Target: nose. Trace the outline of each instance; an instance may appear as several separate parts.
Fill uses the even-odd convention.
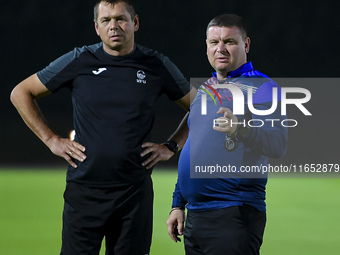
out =
[[[226,52],[226,48],[224,43],[223,42],[219,42],[217,49],[217,52],[222,52],[220,53],[225,52]]]
[[[111,19],[110,24],[110,30],[118,30],[118,21],[115,19]]]

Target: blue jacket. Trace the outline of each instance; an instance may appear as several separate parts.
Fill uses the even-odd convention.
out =
[[[249,132],[245,138],[238,141],[238,148],[234,151],[228,153],[224,147],[225,133],[213,130],[213,121],[223,115],[216,113],[221,106],[228,108],[233,112],[233,95],[228,89],[222,88],[214,89],[214,85],[219,83],[216,77],[216,73],[208,80],[203,83],[198,91],[197,95],[191,106],[188,122],[189,130],[189,136],[182,150],[179,162],[178,179],[173,196],[173,207],[186,207],[192,211],[205,211],[246,204],[250,205],[261,211],[265,211],[265,188],[267,181],[267,174],[250,175],[240,171],[254,167],[260,170],[267,166],[267,157],[278,158],[282,157],[285,153],[287,145],[287,128],[281,124],[286,117],[281,115],[280,103],[281,99],[279,87],[272,79],[254,69],[250,61],[229,74],[225,83],[238,87],[243,93],[244,103],[244,115],[238,115],[241,122],[250,126]],[[276,110],[268,115],[258,115],[249,110],[248,103],[248,93],[252,93],[252,104],[256,110],[266,110],[271,109],[273,103],[272,94],[273,88],[277,88],[278,93]],[[205,93],[206,101],[206,115],[202,115],[202,97]],[[218,175],[209,173],[208,169],[220,170]],[[222,171],[228,169],[234,169],[233,173]]]

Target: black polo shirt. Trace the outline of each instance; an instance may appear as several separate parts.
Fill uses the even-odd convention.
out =
[[[136,44],[132,53],[121,57],[114,57],[104,52],[102,42],[94,45],[77,48],[59,58],[37,74],[41,81],[50,91],[54,92],[63,87],[68,87],[72,93],[74,128],[76,132],[75,141],[85,146],[87,158],[84,162],[77,162],[78,169],[68,166],[67,181],[73,181],[91,186],[111,186],[119,183],[136,182],[151,174],[151,169],[147,170],[141,164],[145,159],[140,156],[142,151],[141,144],[147,140],[154,121],[154,107],[157,99],[163,92],[172,100],[178,100],[188,93],[190,89],[190,85],[177,68],[168,58],[155,51]]]

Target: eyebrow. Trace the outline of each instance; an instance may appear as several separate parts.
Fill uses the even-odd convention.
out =
[[[99,20],[111,19],[114,18],[114,19],[127,18],[127,16],[123,14],[122,15],[114,16],[104,16],[99,18]]]
[[[237,40],[231,37],[226,37],[228,38],[222,38],[222,42],[223,40],[224,42],[227,41],[232,41],[237,42]],[[210,41],[220,41],[221,39],[221,38],[211,38],[206,40]]]
[[[237,40],[233,38],[226,38],[222,40],[225,41],[232,41],[237,42]]]

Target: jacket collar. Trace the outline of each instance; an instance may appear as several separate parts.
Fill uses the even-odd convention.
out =
[[[237,69],[228,73],[227,78],[231,78],[240,76],[246,72],[253,70],[254,70],[252,63],[253,62],[248,62],[242,65]],[[214,76],[217,80],[217,72],[214,72],[213,74],[213,78]]]

